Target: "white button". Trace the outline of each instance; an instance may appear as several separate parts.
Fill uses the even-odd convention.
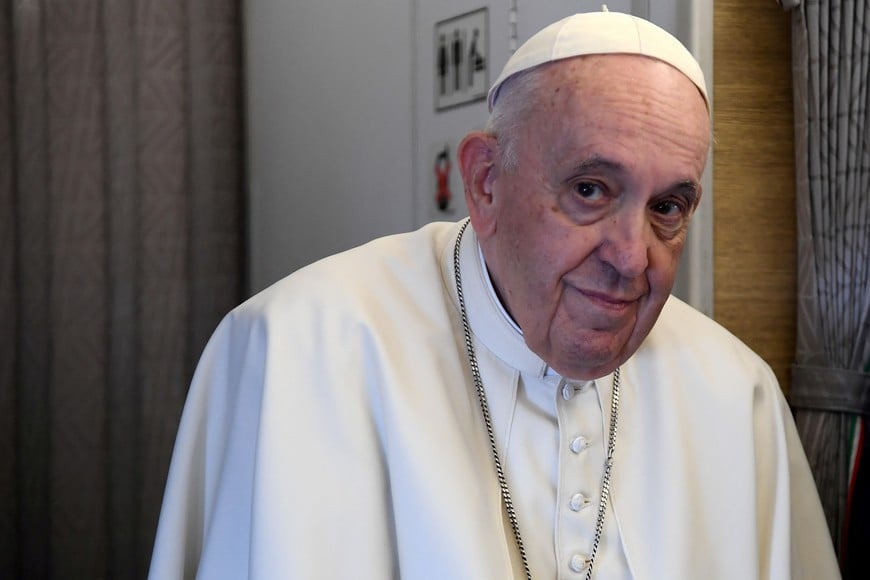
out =
[[[562,389],[562,395],[563,399],[567,401],[571,400],[575,392],[574,387],[570,384],[566,383]]]
[[[569,564],[569,568],[574,572],[578,573],[584,571],[588,567],[590,562],[588,557],[583,555],[576,554],[572,556]]]
[[[589,446],[589,442],[586,438],[582,436],[578,436],[573,439],[570,444],[570,448],[573,453],[578,454]]]
[[[575,493],[571,498],[569,504],[571,510],[576,512],[586,507],[590,504],[590,499],[581,493]]]

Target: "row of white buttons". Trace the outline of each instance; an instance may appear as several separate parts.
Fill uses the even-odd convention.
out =
[[[569,567],[573,572],[578,573],[585,571],[589,563],[589,559],[587,556],[579,554],[574,554],[569,563]],[[569,506],[572,511],[577,512],[589,506],[591,500],[582,493],[576,493],[570,499]]]
[[[586,555],[576,554],[572,556],[568,566],[573,572],[578,573],[585,571],[589,563],[589,559]],[[589,506],[592,500],[581,493],[575,493],[571,498],[569,502],[569,506],[572,511],[577,512]],[[569,447],[573,453],[578,454],[590,445],[589,440],[582,436],[578,436],[572,440]]]
[[[591,381],[583,383],[574,383],[566,382],[563,386],[561,392],[562,397],[565,401],[569,401],[579,392],[585,391],[592,383]],[[574,554],[569,561],[569,566],[570,570],[576,573],[584,572],[590,564],[590,560],[588,556],[581,554]],[[575,493],[571,498],[569,502],[569,506],[572,511],[577,512],[589,506],[592,500],[581,493]],[[575,454],[579,454],[584,450],[590,446],[589,440],[581,435],[572,439],[569,445],[570,450]]]
[[[570,500],[570,508],[575,512],[589,505],[591,500],[583,495],[582,493],[575,493]],[[573,453],[578,454],[590,445],[589,440],[582,436],[578,436],[572,440],[569,447]]]

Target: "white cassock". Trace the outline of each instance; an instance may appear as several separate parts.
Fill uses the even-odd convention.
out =
[[[255,579],[502,580],[524,576],[504,510],[464,346],[453,273],[453,248],[459,225],[439,223],[409,234],[387,237],[304,268],[246,302],[226,317],[206,348],[192,384],[177,439],[152,561],[151,578]],[[672,297],[643,345],[621,369],[620,405],[610,505],[594,570],[594,579],[726,580],[839,578],[837,565],[817,494],[786,403],[768,366],[729,332]],[[535,578],[584,578],[582,564],[592,545],[608,430],[612,375],[586,382],[564,380],[528,349],[492,290],[471,228],[462,239],[461,261],[464,295],[497,440]]]

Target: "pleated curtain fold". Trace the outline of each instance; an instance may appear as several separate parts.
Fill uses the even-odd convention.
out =
[[[867,117],[870,91],[870,3],[866,0],[791,0],[792,28],[796,147],[798,238],[798,336],[792,384],[789,399],[815,476],[846,579],[870,578],[870,447],[866,444],[870,401],[870,121]]]
[[[239,0],[30,0],[5,2],[0,9],[0,578],[143,578],[147,568],[171,450],[193,365],[219,318],[241,299],[244,208],[243,183],[240,11]]]

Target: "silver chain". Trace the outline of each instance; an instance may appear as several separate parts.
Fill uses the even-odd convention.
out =
[[[460,271],[460,248],[461,240],[470,220],[466,220],[461,227],[454,248],[454,265],[455,279],[466,348],[473,380],[475,385],[481,412],[489,440],[491,453],[505,507],[523,565],[527,580],[532,580],[531,573],[515,510],[504,471],[496,445],[493,426],[474,348],[465,304]],[[587,564],[586,580],[591,580],[594,560],[597,554],[604,526],[604,520],[610,493],[610,484],[613,465],[618,420],[620,368],[614,371],[610,413],[610,423],[607,452],[603,471],[597,518],[591,552]]]

